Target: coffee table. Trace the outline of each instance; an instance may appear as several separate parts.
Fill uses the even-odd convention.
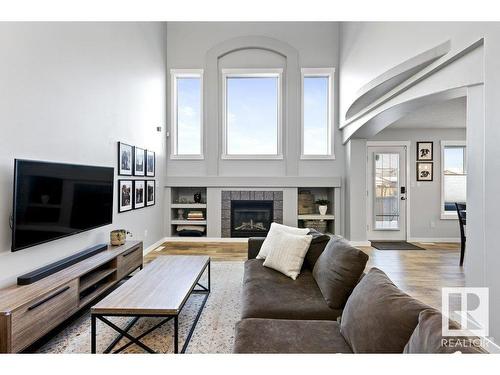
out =
[[[96,320],[98,319],[120,333],[104,351],[104,353],[119,353],[134,343],[151,354],[156,352],[139,340],[173,319],[174,323],[174,354],[179,352],[178,334],[179,322],[179,316],[190,295],[195,293],[206,294],[192,325],[180,353],[185,353],[194,330],[210,293],[210,258],[206,256],[195,256],[168,255],[160,256],[98,303],[91,308],[91,353],[96,353]],[[132,336],[129,331],[139,319],[144,317],[160,317],[164,318],[156,325],[136,337]],[[118,316],[133,317],[123,330],[105,317]],[[208,274],[208,285],[204,286],[199,283],[201,277],[206,270]],[[113,351],[114,348],[124,336],[131,341]]]

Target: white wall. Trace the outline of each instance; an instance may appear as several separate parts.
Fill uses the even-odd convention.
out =
[[[0,286],[13,282],[18,275],[96,244],[108,242],[110,229],[125,228],[134,233],[134,238],[144,240],[145,248],[163,237],[163,189],[157,189],[157,203],[154,207],[118,214],[115,193],[113,224],[108,226],[13,253],[10,252],[11,238],[9,218],[12,208],[13,158],[21,158],[114,167],[116,171],[117,140],[156,151],[157,186],[164,186],[165,156],[165,133],[156,133],[156,125],[165,127],[166,37],[166,24],[156,23],[0,23],[0,122],[2,131],[0,146]]]
[[[410,215],[410,240],[416,241],[437,240],[454,240],[459,241],[460,237],[458,220],[441,220],[441,147],[440,140],[466,140],[466,129],[397,129],[387,128],[375,136],[372,140],[381,141],[410,141],[410,149],[409,153],[410,167],[409,173],[410,181],[409,191]],[[416,143],[420,141],[433,141],[433,156],[434,172],[433,181],[423,182],[416,182]]]
[[[218,98],[220,94],[218,90],[220,76],[213,82],[208,80],[208,72],[205,70],[205,132],[207,140],[205,144],[205,160],[199,161],[168,160],[167,167],[168,176],[294,176],[344,176],[344,154],[340,139],[340,133],[337,129],[337,106],[334,111],[335,125],[335,148],[336,160],[306,161],[300,159],[300,67],[338,67],[338,23],[328,22],[301,22],[247,23],[243,22],[233,23],[218,22],[210,23],[169,22],[167,28],[168,52],[167,62],[168,68],[206,68],[215,63],[220,73],[220,68],[279,67],[285,68],[285,96],[284,143],[285,159],[280,161],[262,161],[220,160],[220,121],[217,115],[220,105]],[[259,47],[258,38],[263,37],[272,39],[297,53],[298,61],[287,61],[287,58],[274,52],[257,49],[246,49],[230,53],[212,62],[210,52],[217,45],[239,37],[255,37],[255,47]],[[336,76],[334,95],[338,95],[338,81]],[[292,65],[296,67],[291,71],[287,71]]]
[[[500,27],[500,23],[449,23],[445,22],[423,23],[366,23],[357,22],[341,24],[340,80],[341,118],[355,97],[356,89],[390,68],[417,54],[435,46],[447,40],[451,40],[452,50],[458,46],[464,46],[484,36],[484,64],[479,68],[484,70],[484,86],[478,86],[468,89],[468,102],[474,105],[468,107],[467,140],[469,169],[467,198],[468,204],[468,238],[465,269],[467,286],[489,286],[490,296],[490,335],[500,340],[500,301],[497,297],[500,293],[500,278],[497,273],[500,263],[500,254],[498,250],[498,213],[500,209],[500,200],[497,195],[500,190],[500,148],[500,113],[497,106],[500,101]]]

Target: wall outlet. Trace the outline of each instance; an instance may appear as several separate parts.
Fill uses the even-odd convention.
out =
[[[148,235],[148,231],[146,228],[144,231],[144,237],[146,238]]]

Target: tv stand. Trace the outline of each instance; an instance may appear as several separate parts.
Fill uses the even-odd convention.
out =
[[[108,245],[104,244],[100,244],[87,249],[80,252],[71,256],[50,264],[18,277],[17,282],[18,285],[28,285],[33,283],[53,274],[94,255],[107,249]]]
[[[72,315],[87,306],[135,270],[143,267],[143,244],[139,241],[127,241],[123,246],[106,246],[106,249],[77,262],[28,285],[14,285],[0,290],[0,353],[14,353],[22,351],[60,324]]]

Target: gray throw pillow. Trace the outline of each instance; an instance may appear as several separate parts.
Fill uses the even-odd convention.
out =
[[[307,234],[312,235],[312,240],[307,253],[305,257],[303,267],[306,267],[312,271],[318,258],[324,250],[327,244],[330,240],[330,236],[322,233],[313,229]]]
[[[404,348],[418,323],[418,319],[420,312],[430,307],[406,294],[396,287],[383,271],[373,267],[362,279],[354,289],[345,306],[341,321],[341,332],[355,353],[403,353]]]
[[[405,347],[403,352],[407,354],[442,354],[459,352],[470,354],[481,354],[487,352],[480,346],[481,340],[477,337],[446,337],[442,336],[442,319],[443,315],[437,310],[433,309],[429,309],[422,311],[419,315],[419,322]],[[455,322],[449,319],[449,329],[458,329],[461,327]]]
[[[342,309],[363,272],[369,257],[362,251],[350,245],[347,241],[340,237],[336,236],[330,240],[317,260],[313,269],[313,276],[329,307],[333,309]]]

